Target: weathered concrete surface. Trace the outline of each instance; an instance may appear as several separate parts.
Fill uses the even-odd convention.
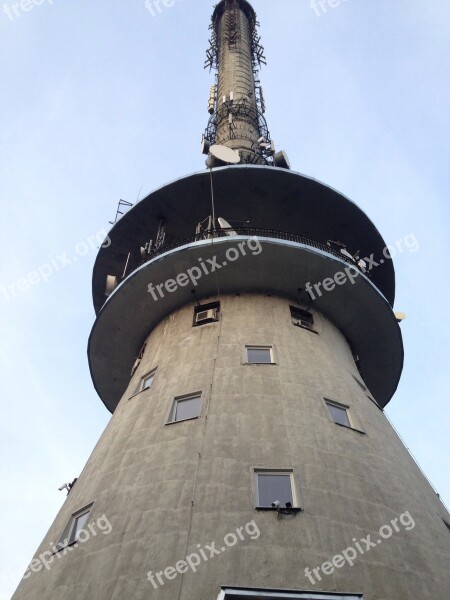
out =
[[[275,297],[243,295],[221,297],[221,322],[192,328],[193,305],[187,305],[161,322],[150,335],[144,358],[80,477],[37,552],[36,557],[57,540],[72,512],[95,500],[90,521],[105,513],[113,528],[109,535],[97,535],[54,563],[48,571],[34,573],[22,583],[12,600],[146,600],[216,600],[222,585],[363,593],[366,600],[446,600],[450,589],[449,562],[449,533],[441,518],[449,516],[383,415],[353,378],[359,376],[345,339],[327,319],[316,313],[317,334],[292,326],[288,301]],[[274,511],[259,512],[254,509],[252,467],[292,468],[303,510],[293,518],[278,519]],[[197,573],[189,572],[155,590],[146,578],[147,571],[160,572],[213,540],[220,549],[224,536],[254,519],[262,535],[253,541],[249,537],[199,566]],[[344,566],[313,586],[303,571],[317,567],[370,533],[376,541],[379,528],[408,510],[416,524],[410,532],[402,529],[357,559],[354,566]],[[201,418],[168,426],[164,425],[174,396],[202,390]],[[329,418],[323,397],[349,405],[354,423],[364,434],[335,425]],[[243,365],[244,344],[273,345],[277,365]],[[152,388],[130,398],[141,376],[156,366],[157,371]]]
[[[359,358],[359,365],[368,386],[375,395],[380,406],[384,407],[397,389],[403,366],[403,347],[400,328],[392,309],[367,276],[360,272],[354,280],[346,276],[350,265],[340,258],[316,248],[291,241],[260,237],[255,241],[243,235],[195,242],[165,253],[146,263],[126,278],[110,297],[97,317],[89,339],[88,355],[91,374],[97,393],[110,411],[114,411],[127,386],[131,369],[148,332],[167,316],[192,299],[193,280],[187,280],[187,285],[174,287],[170,293],[164,290],[162,297],[155,293],[155,286],[161,282],[175,281],[179,274],[186,273],[193,267],[201,274],[198,264],[215,258],[220,268],[199,277],[195,287],[197,297],[207,297],[220,289],[222,294],[247,293],[269,293],[296,300],[299,296],[299,289],[306,290],[310,284],[343,275],[344,285],[335,285],[333,290],[315,295],[315,306],[337,326]],[[233,262],[228,261],[227,253],[243,246],[246,253]],[[305,290],[301,296],[309,298]],[[149,283],[152,287],[153,294],[149,292]],[[141,328],[144,321],[148,328]],[[256,252],[248,251],[251,246]]]

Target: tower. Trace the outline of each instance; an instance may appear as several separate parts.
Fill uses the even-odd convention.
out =
[[[15,598],[179,598],[183,599],[296,598],[336,599],[443,598],[447,597],[448,516],[381,412],[394,393],[401,372],[403,353],[399,327],[393,311],[394,273],[384,241],[370,220],[348,199],[328,187],[291,171],[284,155],[275,153],[263,116],[263,100],[255,71],[262,57],[253,9],[244,0],[228,0],[215,7],[208,63],[219,71],[210,99],[211,118],[202,144],[210,168],[157,189],[119,220],[110,233],[111,244],[101,249],[94,268],[93,289],[97,317],[89,342],[89,359],[95,388],[114,416],[28,569]]]

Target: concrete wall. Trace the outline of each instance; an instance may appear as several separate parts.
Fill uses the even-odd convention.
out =
[[[446,600],[450,587],[448,568],[450,533],[441,519],[449,516],[376,405],[353,379],[359,376],[346,341],[331,323],[318,314],[314,315],[318,334],[291,325],[289,302],[281,298],[242,295],[221,297],[221,322],[192,328],[193,305],[184,307],[160,323],[150,335],[144,357],[114,415],[36,555],[49,549],[49,543],[57,540],[72,512],[95,500],[90,522],[105,514],[113,527],[108,536],[100,533],[44,569],[29,576],[20,586],[12,600],[140,600],[151,598],[166,600],[216,600],[222,585],[233,586],[364,593],[364,600]],[[292,468],[303,512],[281,518],[274,512],[254,510],[252,467]],[[356,559],[354,567],[346,565],[314,585],[305,577],[304,568],[315,568],[369,534],[377,541],[379,528],[408,510],[416,525],[408,532],[404,528]],[[146,578],[148,570],[161,571],[213,541],[221,549],[225,535],[254,520],[261,534],[254,541],[244,532],[245,539],[199,566],[197,573],[189,572],[155,589]],[[173,397],[202,390],[201,418],[165,426]],[[277,365],[246,365],[242,357],[245,344],[273,345]],[[333,424],[324,403],[324,397],[349,405],[354,425],[365,434]],[[141,376],[157,366],[153,387],[130,398]]]

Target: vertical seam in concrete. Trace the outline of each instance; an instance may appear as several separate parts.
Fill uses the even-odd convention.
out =
[[[217,336],[216,350],[212,360],[212,370],[209,393],[207,396],[205,404],[205,410],[202,434],[195,476],[193,484],[189,519],[184,556],[187,556],[187,550],[189,545],[190,535],[195,504],[195,495],[201,459],[202,457],[209,411],[212,396],[216,367],[216,363],[220,340],[222,325],[222,312],[220,312],[219,325],[219,332]],[[184,579],[184,573],[181,573],[179,590],[177,600],[180,600],[182,592]]]

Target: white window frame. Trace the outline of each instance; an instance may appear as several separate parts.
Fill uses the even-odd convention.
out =
[[[350,407],[334,400],[328,398],[324,398],[328,415],[333,423],[344,427],[348,427],[352,429],[355,429],[350,411]],[[328,408],[328,404],[345,411],[350,425],[344,425],[335,421],[332,416]]]
[[[245,347],[245,361],[244,359],[245,364],[254,365],[265,365],[276,364],[274,360],[274,349],[272,345],[254,345],[246,344]],[[250,362],[248,352],[249,348],[251,350],[269,350],[271,362],[268,363],[264,362]]]
[[[83,515],[91,513],[94,502],[90,503],[72,514],[65,527],[56,545],[55,546],[59,551],[73,544],[77,541],[75,534],[75,528],[77,520]]]
[[[244,600],[248,598],[272,598],[272,600],[331,600],[363,600],[363,594],[331,593],[305,591],[305,592],[298,591],[278,590],[245,589],[237,588],[229,588],[223,587],[217,599],[218,600]]]
[[[156,368],[146,374],[141,380],[141,391],[148,389],[150,389],[153,384],[156,372]],[[145,385],[145,382],[151,377],[152,379],[149,385]]]
[[[132,395],[132,397],[138,394],[143,391],[150,389],[152,387],[154,379],[157,370],[157,366],[155,368],[149,371],[143,376],[140,379],[135,391]],[[154,376],[150,385],[146,387],[144,387],[145,382],[150,376]]]
[[[200,418],[202,410],[202,392],[200,391],[180,396],[176,396],[173,400],[171,407],[166,420],[166,425],[184,422]],[[176,407],[178,403],[189,400],[195,398],[199,398],[199,413],[197,416],[184,419],[174,420],[173,418],[176,413]]]
[[[259,482],[258,475],[282,475],[286,476],[289,475],[290,479],[292,499],[292,508],[299,508],[298,496],[297,495],[295,483],[294,473],[293,469],[275,469],[259,467],[253,469],[254,479],[254,492],[255,508],[262,509],[274,509],[271,507],[261,505],[259,497]],[[281,509],[286,507],[280,506]]]
[[[364,392],[368,392],[368,389],[364,383],[352,373],[351,374],[355,381],[358,385]]]
[[[364,391],[366,395],[369,399],[377,404],[372,395],[370,391],[363,381],[362,377],[358,378],[352,372],[351,374],[353,378],[360,388]]]

